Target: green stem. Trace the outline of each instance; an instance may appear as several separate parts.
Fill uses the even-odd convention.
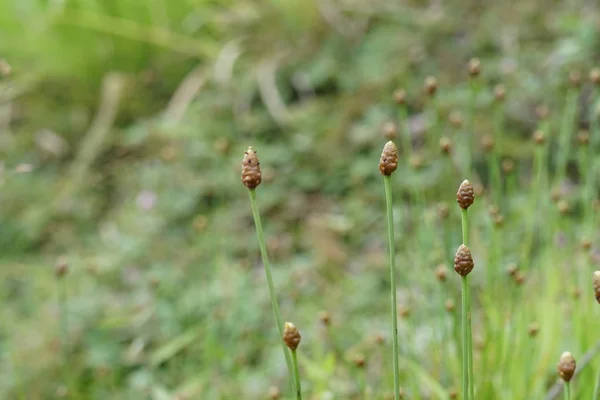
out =
[[[463,320],[463,357],[466,355],[467,378],[468,392],[468,398],[474,400],[474,384],[473,361],[472,343],[471,312],[471,304],[470,291],[468,281],[468,276],[464,276],[462,280],[462,298],[463,304],[462,308]],[[461,209],[461,220],[463,240],[463,244],[468,247],[468,214],[467,209]]]
[[[267,252],[266,245],[259,211],[257,206],[255,189],[249,189],[249,193],[252,211],[255,223],[258,241],[268,284],[271,302],[279,334],[279,338],[283,338],[283,323],[276,295],[271,272],[271,268]],[[284,342],[281,340],[282,349],[284,353],[289,374],[293,377],[292,363],[291,358]]]
[[[462,372],[463,376],[462,381],[462,386],[463,396],[465,400],[470,399],[469,377],[468,354],[468,314],[468,276],[462,276],[461,283],[462,316],[462,355],[463,365]]]
[[[492,150],[490,170],[491,177],[492,193],[496,206],[500,206],[501,196],[501,175],[499,162],[498,149],[497,151],[499,139],[503,136],[504,118],[504,112],[503,105],[501,102],[496,105],[494,112],[494,146]]]
[[[384,182],[386,201],[387,222],[388,230],[389,254],[390,271],[391,293],[392,321],[393,356],[394,393],[394,399],[399,400],[399,392],[400,388],[399,383],[399,353],[397,321],[397,302],[396,298],[395,265],[395,252],[394,229],[394,224],[392,206],[391,176],[384,176]]]
[[[293,365],[295,381],[296,393],[296,399],[298,400],[302,400],[301,387],[300,377],[298,363],[297,358],[297,354],[296,350],[291,350],[292,356]]]
[[[600,400],[600,368],[598,368],[598,370],[595,385],[594,390],[594,394],[592,398],[592,400]]]
[[[525,269],[530,267],[531,255],[532,252],[535,227],[538,217],[538,213],[540,209],[541,189],[543,178],[543,166],[544,162],[543,157],[544,153],[544,149],[542,145],[536,145],[534,156],[534,176],[535,178],[532,196],[530,197],[529,214],[530,219],[527,227],[525,240],[523,241],[522,260],[522,265]]]
[[[571,398],[571,387],[570,382],[565,382],[564,389],[564,399],[566,400],[570,400]]]

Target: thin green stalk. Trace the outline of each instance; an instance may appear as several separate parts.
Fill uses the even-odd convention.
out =
[[[400,388],[399,381],[399,353],[397,321],[397,302],[396,298],[395,265],[395,252],[394,229],[394,224],[392,206],[392,200],[391,179],[389,175],[384,176],[384,182],[386,201],[387,222],[388,230],[389,259],[390,267],[391,296],[392,316],[393,361],[394,389],[394,399],[399,400],[399,392]]]
[[[462,282],[463,318],[463,346],[466,347],[467,355],[467,364],[468,368],[467,373],[469,399],[474,400],[474,382],[473,363],[472,340],[472,333],[471,322],[472,318],[471,313],[471,305],[470,290],[468,282],[468,274],[462,278]],[[461,220],[463,240],[463,245],[468,246],[468,214],[467,209],[461,209]],[[464,336],[466,332],[466,342]],[[463,356],[465,351],[463,348]]]
[[[292,358],[294,373],[294,378],[296,390],[295,391],[297,400],[302,400],[301,387],[300,377],[298,364],[297,357],[297,351],[295,350],[290,350],[292,354]]]
[[[256,194],[254,189],[249,189],[249,193],[252,211],[256,228],[257,236],[266,276],[268,284],[271,302],[280,338],[283,337],[283,323],[277,299],[271,272],[271,268],[267,252],[265,239],[259,211],[256,200]],[[281,344],[284,353],[289,374],[293,377],[292,361],[285,344],[282,340]]]
[[[600,400],[600,368],[598,368],[598,370],[595,385],[594,390],[594,394],[592,398],[592,400]]]
[[[470,399],[468,357],[467,343],[468,343],[468,324],[467,320],[468,310],[468,294],[467,296],[468,288],[468,275],[461,277],[461,289],[462,311],[462,354],[463,366],[462,375],[463,373],[462,382],[462,390],[464,398],[466,400]]]
[[[570,155],[571,141],[574,120],[577,109],[578,90],[572,87],[568,92],[564,112],[562,118],[559,136],[559,143],[557,161],[557,175],[558,183],[561,183],[565,179],[569,155]]]
[[[571,400],[571,389],[570,380],[569,382],[565,382],[564,387],[564,399],[567,400]]]
[[[543,182],[543,170],[544,158],[543,160],[544,150],[543,145],[536,145],[534,156],[534,176],[535,178],[533,192],[530,198],[529,211],[529,219],[524,242],[523,240],[522,261],[522,265],[525,269],[530,267],[531,256],[535,229],[535,225],[537,221],[540,208],[541,190]]]

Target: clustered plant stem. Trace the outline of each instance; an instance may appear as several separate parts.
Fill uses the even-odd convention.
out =
[[[283,323],[278,303],[272,276],[271,271],[271,267],[267,252],[266,245],[259,210],[257,205],[255,189],[248,189],[249,193],[252,211],[253,215],[260,249],[270,294],[270,298],[277,327],[280,337],[283,336]],[[293,377],[292,373],[293,369],[291,358],[286,348],[285,343],[282,342],[282,346],[289,374]],[[294,390],[296,392],[295,384],[293,384]]]
[[[571,386],[570,382],[565,382],[564,393],[564,399],[567,400],[571,400]]]
[[[391,175],[385,175],[384,182],[386,201],[387,224],[389,253],[390,275],[392,318],[393,364],[394,386],[394,399],[398,400],[400,387],[399,384],[399,346],[398,342],[397,315],[397,309],[395,267],[395,251],[394,228],[394,222],[392,204]]]

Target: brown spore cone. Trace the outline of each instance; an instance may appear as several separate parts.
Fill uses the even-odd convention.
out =
[[[456,272],[462,276],[466,276],[473,270],[474,266],[474,262],[469,248],[462,243],[457,250],[455,257],[454,264],[454,268]]]
[[[255,189],[260,184],[262,180],[261,175],[260,164],[257,156],[257,152],[253,150],[250,146],[244,154],[242,165],[242,170],[241,179],[243,183],[247,188],[251,189]]]
[[[576,362],[574,356],[569,352],[564,352],[561,356],[559,361],[557,365],[557,370],[560,376],[565,382],[569,382],[572,378],[575,372],[576,368]]]
[[[301,336],[298,330],[294,324],[290,322],[285,322],[284,327],[283,339],[285,343],[292,351],[296,350],[301,340]]]
[[[461,184],[458,190],[457,195],[457,202],[462,209],[467,209],[473,204],[475,195],[474,190],[472,183],[468,180],[464,180]]]
[[[396,145],[392,141],[388,141],[385,145],[382,152],[379,164],[379,170],[382,175],[387,176],[391,175],[397,169],[398,165],[398,151]]]

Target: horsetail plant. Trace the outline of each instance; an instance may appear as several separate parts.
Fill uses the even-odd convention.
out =
[[[564,400],[571,400],[571,389],[570,382],[575,372],[576,368],[576,362],[574,356],[569,352],[564,352],[561,356],[557,365],[557,370],[559,375],[564,382]]]
[[[292,359],[294,375],[295,390],[296,396],[296,400],[302,400],[300,377],[296,351],[299,344],[301,340],[301,336],[298,330],[294,324],[290,322],[285,322],[283,334],[283,341],[290,350],[292,355]]]
[[[256,151],[250,146],[243,156],[241,179],[244,185],[248,188],[252,212],[254,220],[261,254],[265,271],[273,311],[280,337],[284,336],[283,324],[271,272],[271,268],[267,252],[265,240],[259,210],[257,205],[255,189],[259,186],[262,180],[260,165]],[[292,365],[292,360],[289,353],[285,347],[285,343],[281,342],[288,370],[293,382],[294,380]],[[296,391],[295,383],[293,385],[294,391]]]
[[[596,300],[600,305],[600,271],[594,271],[592,281]],[[595,384],[594,393],[592,400],[600,400],[600,366],[598,370]]]
[[[470,181],[464,179],[459,188],[457,194],[457,202],[461,208],[462,233],[463,243],[457,250],[454,261],[454,266],[455,270],[461,277],[462,307],[462,346],[463,368],[463,388],[464,398],[474,400],[473,365],[472,345],[471,316],[470,295],[468,279],[468,275],[474,267],[474,264],[470,250],[467,246],[468,240],[468,216],[467,211],[474,201],[474,188]]]
[[[399,382],[399,347],[398,343],[397,314],[396,284],[395,277],[396,273],[395,268],[394,220],[393,216],[392,205],[391,175],[398,168],[398,153],[396,145],[391,140],[384,145],[379,164],[379,172],[383,175],[386,201],[387,222],[390,272],[391,297],[392,319],[392,343],[393,347],[392,351],[393,361],[394,391],[394,399],[399,400],[399,393],[400,389]]]

